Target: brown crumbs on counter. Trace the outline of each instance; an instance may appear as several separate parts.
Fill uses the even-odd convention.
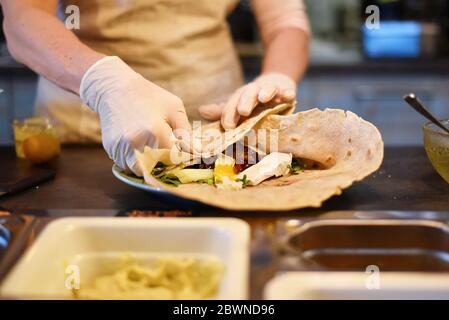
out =
[[[127,216],[131,218],[140,218],[145,217],[143,218],[164,217],[191,217],[193,212],[189,211],[174,210],[168,211],[150,211],[138,210],[134,210],[127,213]]]

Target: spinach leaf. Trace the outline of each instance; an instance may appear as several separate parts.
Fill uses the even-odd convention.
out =
[[[248,187],[246,186],[250,185],[251,181],[247,179],[247,176],[245,175],[244,174],[243,178],[234,180],[237,182],[242,182],[242,184],[243,188]]]
[[[156,166],[152,171],[152,175],[156,177],[157,178],[162,175],[162,174],[167,167],[166,165],[161,162],[158,162]]]
[[[298,159],[293,158],[291,165],[289,165],[290,173],[293,174],[298,174],[306,169],[307,165],[305,163],[301,163]]]
[[[157,179],[166,184],[171,185],[176,187],[180,185],[181,183],[178,178],[166,175],[162,175],[158,177],[159,178]]]

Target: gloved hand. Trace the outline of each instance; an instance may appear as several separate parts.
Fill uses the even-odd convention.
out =
[[[118,57],[106,57],[91,66],[82,79],[80,87],[80,95],[83,102],[99,115],[101,124],[103,145],[110,158],[123,170],[134,172],[138,176],[142,175],[137,165],[134,153],[135,148],[141,151],[146,145],[157,148],[171,148],[176,141],[176,137],[183,136],[189,136],[191,128],[181,99],[144,78],[133,70]]]
[[[252,112],[259,104],[274,101],[279,103],[295,101],[296,95],[296,84],[294,80],[284,74],[276,73],[268,73],[260,76],[252,82],[238,89],[229,99],[226,103],[201,106],[198,111],[202,117],[208,120],[216,120],[221,119],[222,126],[226,129],[231,129],[236,127],[241,116],[249,116]]]

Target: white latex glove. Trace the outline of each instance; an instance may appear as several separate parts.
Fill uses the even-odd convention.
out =
[[[296,95],[296,84],[294,80],[284,74],[276,73],[269,73],[260,76],[250,83],[238,89],[229,99],[226,103],[201,106],[199,110],[200,115],[205,119],[214,121],[220,119],[222,126],[226,129],[231,129],[236,127],[241,116],[248,117],[259,104],[273,101],[278,103],[295,101]]]
[[[181,99],[144,78],[133,70],[118,57],[106,57],[91,66],[82,79],[80,87],[80,95],[83,102],[99,115],[101,124],[103,145],[110,158],[123,170],[130,170],[140,177],[141,173],[137,165],[134,153],[135,148],[141,151],[145,145],[158,148],[171,148],[177,140],[172,131],[176,129],[176,136],[188,136],[191,128]]]

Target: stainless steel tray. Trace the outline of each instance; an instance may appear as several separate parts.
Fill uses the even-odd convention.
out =
[[[2,215],[0,218],[0,282],[23,252],[32,236],[32,231],[35,221],[36,221],[34,217],[22,215]]]
[[[9,230],[4,226],[0,224],[0,259],[2,258],[6,251],[9,245],[11,237],[11,234]]]
[[[279,224],[277,246],[279,253],[279,269],[284,270],[319,271],[364,271],[371,266],[382,271],[421,272],[449,272],[449,226],[445,220],[407,219],[381,218],[383,219],[365,218],[360,219],[352,218],[346,218],[338,219],[334,212],[333,218],[325,218],[305,220],[288,220]]]

